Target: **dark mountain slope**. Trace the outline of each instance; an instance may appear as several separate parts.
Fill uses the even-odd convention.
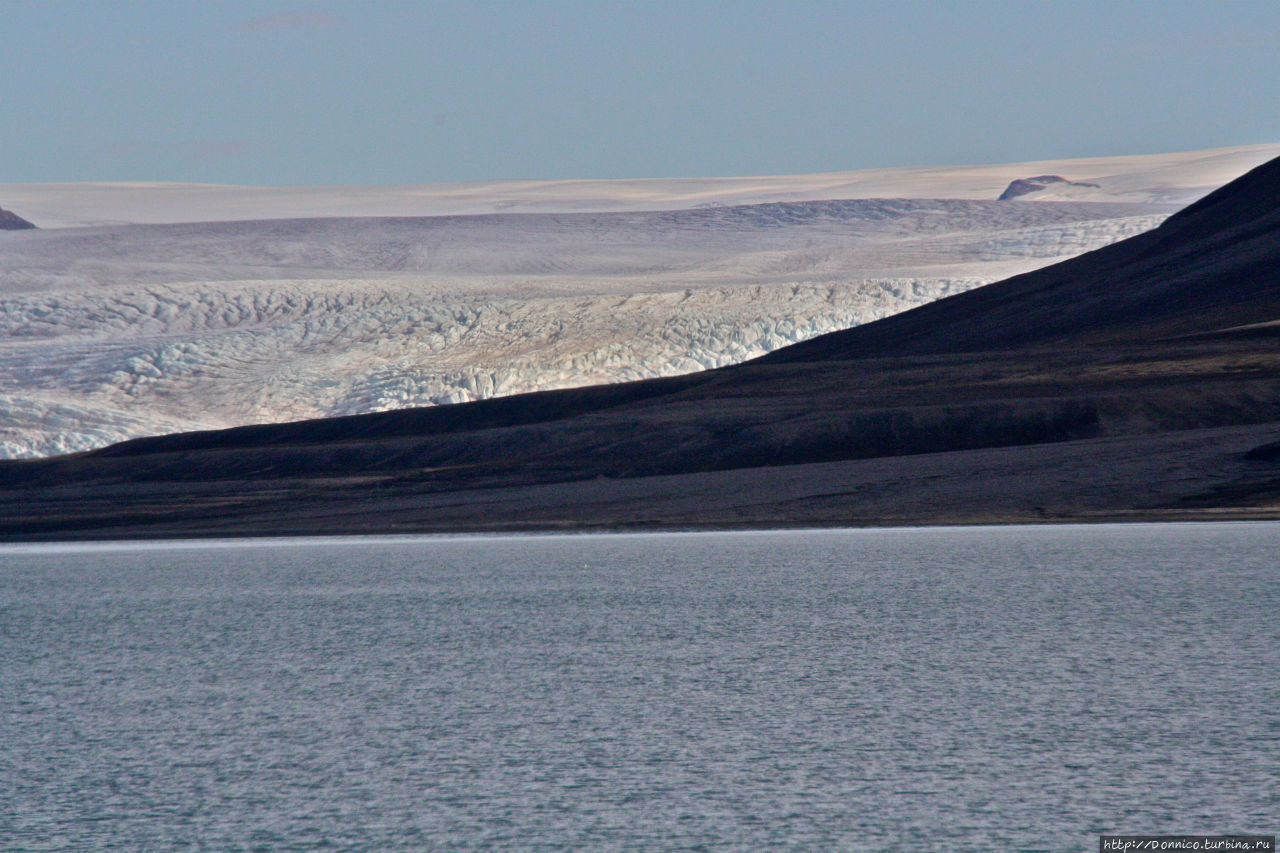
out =
[[[35,225],[19,216],[14,212],[0,208],[0,230],[19,230],[36,229]]]
[[[1241,326],[1280,320],[1280,160],[1273,159],[1166,220],[1155,230],[1053,266],[939,301],[872,324],[810,340],[769,355],[763,360],[775,363],[937,353],[1003,350],[1025,347],[1149,341],[1161,337],[1218,334]]]
[[[672,379],[535,394],[446,407],[143,439],[82,455],[0,464],[0,536],[114,536],[723,524],[777,524],[1122,517],[1254,517],[1280,511],[1280,463],[1270,452],[1249,453],[1280,435],[1280,164],[1274,160],[1181,212],[1157,230],[1082,257],[859,328],[819,338],[744,365]]]

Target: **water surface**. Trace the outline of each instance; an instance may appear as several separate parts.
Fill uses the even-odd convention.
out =
[[[515,537],[292,540],[144,545],[0,546],[0,848],[16,850],[385,850],[552,849],[1094,851],[1099,833],[1277,832],[1280,792],[1280,523]]]

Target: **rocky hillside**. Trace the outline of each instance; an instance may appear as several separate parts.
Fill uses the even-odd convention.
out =
[[[19,216],[14,212],[0,208],[0,230],[16,230],[35,229],[35,225]]]

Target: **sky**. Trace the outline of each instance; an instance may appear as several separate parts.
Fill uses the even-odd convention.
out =
[[[1280,3],[1275,0],[1071,0],[936,0],[932,2],[710,2],[531,0],[440,2],[245,2],[241,0],[0,0],[0,182],[161,181],[276,185],[429,183],[505,179],[743,176],[1162,152],[1280,141]]]

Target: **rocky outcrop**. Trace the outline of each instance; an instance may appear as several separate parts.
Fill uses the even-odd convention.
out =
[[[0,230],[16,230],[33,229],[37,227],[34,224],[24,219],[11,211],[0,208]]]
[[[1024,179],[1017,179],[1011,182],[1004,192],[1000,195],[998,200],[1009,200],[1042,190],[1051,185],[1058,184],[1075,187],[1090,188],[1099,188],[1098,184],[1083,182],[1074,182],[1057,175],[1043,175]]]

